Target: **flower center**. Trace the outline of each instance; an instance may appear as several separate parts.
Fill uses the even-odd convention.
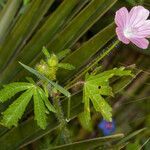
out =
[[[126,28],[125,28],[123,32],[125,37],[128,38],[132,38],[135,34],[137,31],[137,29],[136,28],[128,27]]]
[[[105,126],[106,129],[112,129],[112,123],[106,123]]]

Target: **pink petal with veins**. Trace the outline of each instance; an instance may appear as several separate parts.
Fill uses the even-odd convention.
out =
[[[124,7],[120,9],[116,12],[115,20],[115,24],[116,22],[117,26],[122,27],[122,28],[126,26],[128,18],[128,14],[129,14],[127,9]]]
[[[118,27],[117,26],[116,31],[117,35],[120,41],[121,41],[126,44],[129,44],[130,42],[124,35],[122,29]]]
[[[129,13],[129,24],[127,25],[137,27],[141,26],[145,22],[149,15],[149,10],[146,9],[142,6],[137,6],[133,7]]]
[[[147,49],[149,44],[149,41],[147,39],[143,38],[140,39],[136,38],[134,39],[130,39],[130,41],[140,48],[145,49]]]
[[[143,24],[144,25],[141,25],[138,29],[138,31],[150,31],[150,20],[146,20]]]
[[[132,8],[130,12],[124,7],[120,9],[116,12],[115,19],[115,23],[117,24],[116,33],[118,37],[119,40],[126,44],[129,44],[130,42],[130,41],[136,45],[137,46],[144,49],[148,48],[149,42],[146,38],[149,38],[150,36],[150,20],[148,20],[148,19],[150,12],[150,11],[146,9],[142,6],[136,6]]]

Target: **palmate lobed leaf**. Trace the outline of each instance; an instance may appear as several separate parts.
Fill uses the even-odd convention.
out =
[[[88,81],[96,81],[96,82],[100,81],[104,81],[109,79],[113,76],[121,76],[119,77],[124,76],[133,76],[132,72],[130,71],[132,70],[125,70],[125,67],[121,67],[119,68],[115,68],[111,70],[105,71],[99,74],[94,76],[90,76],[88,79]]]
[[[113,92],[111,87],[107,85],[107,87],[105,84],[104,86],[100,86],[99,93],[100,95],[109,96],[114,96]]]
[[[101,113],[105,120],[110,121],[112,120],[112,109],[109,105],[100,94],[98,87],[94,85],[89,84],[91,83],[86,83],[85,88],[86,92],[85,90],[85,95],[88,95],[91,100],[96,111],[101,112]]]
[[[28,104],[32,97],[33,93],[33,89],[31,88],[29,89],[22,94],[19,98],[10,105],[9,104],[9,108],[5,111],[3,113],[3,118],[1,122],[1,124],[9,128],[14,125],[15,126],[17,126],[18,121],[22,116]]]
[[[37,124],[43,129],[45,129],[47,124],[46,117],[46,112],[47,110],[45,106],[42,98],[40,92],[39,94],[39,89],[38,91],[35,87],[33,96],[34,102],[34,108],[35,120],[37,120]]]
[[[52,105],[48,99],[48,97],[47,97],[45,92],[40,88],[38,88],[38,91],[40,95],[48,110],[55,113],[56,111],[53,105]]]
[[[119,68],[115,68],[111,70],[105,71],[96,75],[86,75],[85,80],[83,92],[84,111],[85,112],[81,114],[81,117],[79,114],[79,119],[83,127],[88,130],[91,130],[90,125],[87,124],[90,123],[91,119],[89,114],[90,112],[89,99],[90,99],[96,111],[101,112],[102,115],[104,119],[111,122],[112,120],[112,110],[111,106],[107,103],[103,97],[104,96],[113,96],[113,92],[112,89],[109,84],[109,79],[113,77],[114,76],[121,76],[119,77],[126,76],[133,76],[133,75],[130,70],[125,70],[124,66]],[[81,120],[82,119],[84,120]]]
[[[1,124],[9,128],[13,126],[17,126],[17,124],[19,120],[22,116],[26,108],[32,97],[33,95],[34,104],[34,108],[35,120],[37,120],[37,125],[43,129],[45,129],[47,124],[46,117],[47,109],[52,112],[56,112],[55,108],[54,107],[50,102],[46,96],[45,92],[39,87],[33,84],[29,83],[12,83],[8,85],[6,85],[8,91],[13,88],[14,90],[15,88],[15,92],[10,92],[14,95],[20,91],[18,90],[25,90],[26,88],[26,91],[11,104],[8,109],[7,109],[2,113],[3,115],[3,119],[1,120]],[[5,93],[4,94],[2,93],[7,91],[6,90],[5,88],[1,90],[2,94],[6,101],[11,96],[9,92],[9,95]]]
[[[91,116],[90,111],[90,100],[87,94],[86,93],[86,87],[84,86],[83,92],[83,96],[84,108],[84,112],[83,112],[78,115],[79,120],[84,129],[89,130],[87,131],[92,131],[93,127],[92,126]]]
[[[23,91],[32,87],[33,87],[33,84],[24,82],[25,83],[21,82],[14,82],[16,83],[11,83],[7,85],[6,84],[2,90],[0,90],[0,102],[4,102],[12,97],[17,93]]]

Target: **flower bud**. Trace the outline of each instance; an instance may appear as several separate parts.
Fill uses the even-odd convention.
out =
[[[35,67],[37,71],[38,71],[42,74],[48,77],[49,75],[49,67],[46,63],[45,61],[41,60],[41,62],[40,63],[35,66],[37,67]]]
[[[58,59],[56,55],[54,54],[52,54],[52,55],[48,60],[47,62],[50,67],[56,67],[58,64]]]

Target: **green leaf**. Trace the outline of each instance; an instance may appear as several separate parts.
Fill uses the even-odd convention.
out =
[[[32,61],[33,64],[35,62],[35,58],[40,51],[41,53],[41,49],[45,44],[46,46],[46,42],[52,41],[53,38],[54,40],[54,36],[58,30],[58,28],[62,27],[68,15],[72,10],[78,3],[78,1],[70,0],[65,0],[55,12],[51,16],[45,23],[42,27],[25,47],[15,60],[8,65],[1,75],[1,82],[5,83],[16,77],[16,74],[21,71],[21,67],[19,66],[18,65],[18,60],[26,64],[28,64]],[[67,63],[73,64],[76,68],[76,70],[78,70],[83,64],[109,41],[115,36],[115,26],[114,24],[110,24],[110,25],[101,31],[92,38],[87,43],[89,44],[84,44],[70,57],[64,59],[64,62]],[[89,29],[89,25],[90,27],[98,20],[100,16],[104,14],[117,0],[107,0],[107,5],[104,1],[100,1],[94,0],[95,1],[90,1],[90,2],[87,6],[85,11],[81,11],[80,13],[84,13],[78,17],[76,16],[78,18],[75,23],[71,25],[73,29],[69,30],[68,31],[69,37],[68,36],[64,42],[73,36],[72,31],[74,32],[74,36],[75,38],[70,44],[75,40],[79,39],[80,35],[80,32],[82,35]],[[60,76],[61,80],[59,81],[64,81],[69,74],[70,76],[76,72],[75,70],[71,73],[68,71],[63,71],[65,72],[60,72]],[[47,47],[51,50],[54,50],[56,53],[62,49],[63,45],[66,43],[60,44],[60,48],[56,50],[56,48],[60,40],[58,40],[58,43],[53,46],[51,47],[53,48]],[[78,23],[79,29],[79,35],[76,35],[73,25],[76,26],[76,23]],[[80,24],[80,20],[84,19],[83,24]],[[60,37],[63,39],[64,35]],[[80,57],[80,61],[76,61],[79,59]],[[80,28],[83,32],[81,33]],[[71,46],[72,45],[69,45],[67,48]],[[60,36],[59,34],[56,36]],[[10,77],[10,73],[11,71],[11,75]],[[77,64],[80,63],[79,65]]]
[[[71,118],[73,118],[79,114],[79,113],[83,112],[82,102],[84,102],[84,103],[84,107],[88,107],[86,106],[87,104],[85,102],[88,102],[88,99],[86,97],[88,96],[85,96],[84,91],[83,89],[83,95],[82,92],[80,92],[76,94],[71,97]],[[115,93],[115,94],[119,92],[120,92],[120,90],[124,88],[132,82],[133,82],[134,78],[139,74],[139,71],[136,71],[136,73],[134,77],[132,76],[124,76],[117,79],[117,82],[116,80],[112,82],[109,83],[112,85],[113,93]],[[106,84],[104,81],[99,83],[102,85],[103,83],[103,85],[107,85]],[[86,78],[87,81],[88,77],[88,75]],[[66,109],[66,108],[67,107],[63,108]],[[107,83],[109,86],[108,82]],[[117,89],[116,87],[117,85]],[[83,100],[82,98],[83,96]]]
[[[35,88],[34,91],[33,97],[34,101],[34,108],[35,120],[37,120],[37,124],[43,129],[45,129],[47,124],[46,119],[46,108],[44,104],[43,100],[40,93],[39,94],[39,90]]]
[[[100,95],[109,96],[114,96],[113,91],[112,93],[112,89],[109,85],[109,84],[105,85],[99,87],[100,89],[99,88],[99,93]]]
[[[16,12],[17,12],[22,0],[15,0],[11,1],[13,0],[8,0],[6,5],[2,11],[0,15],[0,40],[3,40],[4,39],[8,29],[12,22],[12,21],[14,18],[16,14]],[[8,56],[8,53],[7,54]]]
[[[30,7],[29,5],[29,10],[25,12],[22,16],[21,15],[11,31],[11,33],[7,36],[5,41],[3,42],[1,47],[0,48],[0,70],[5,69],[5,67],[10,60],[14,59],[17,55],[15,55],[16,53],[18,54],[21,50],[24,45],[26,45],[26,42],[28,39],[33,33],[43,17],[53,2],[55,0],[35,0],[37,1],[32,1]],[[14,0],[14,1],[18,1],[19,0]],[[6,49],[5,50],[5,51],[2,50]],[[12,14],[11,12],[10,14]],[[21,1],[23,0],[20,0]]]
[[[28,5],[26,4],[30,3],[30,0],[23,0],[23,5]]]
[[[115,68],[111,70],[105,71],[99,74],[94,76],[90,76],[88,79],[88,81],[94,81],[98,83],[99,82],[107,80],[113,77],[114,76],[121,76],[119,77],[124,76],[133,76],[132,72],[130,71],[132,70],[125,70],[125,68],[123,67],[119,67],[121,68]]]
[[[68,70],[74,70],[76,68],[74,66],[68,63],[60,63],[59,62],[58,67]]]
[[[85,111],[81,113],[78,115],[78,117],[80,122],[83,128],[89,131],[92,131],[93,127],[92,126],[92,122],[90,114],[90,111]]]
[[[7,80],[4,81],[8,82],[12,76],[12,71],[13,73],[17,73],[22,69],[18,64],[18,60],[27,64],[28,64],[32,61],[35,60],[36,56],[41,52],[42,47],[46,45],[49,41],[51,41],[65,22],[71,12],[76,5],[78,4],[79,0],[64,0],[61,4],[47,19],[39,30],[34,35],[28,44],[27,43],[18,56],[18,54],[14,56],[12,61],[11,62],[7,67],[10,67],[10,69],[6,68],[8,69],[5,68],[4,74],[1,76],[0,80],[3,81],[2,76]],[[5,59],[9,59],[8,58],[8,53],[12,54],[12,46],[14,47],[14,42],[15,44],[15,45],[20,41],[20,37],[18,38],[17,36],[17,39],[12,38],[11,37],[11,41],[14,39],[13,45],[9,46],[9,48],[6,54],[6,50],[5,53]],[[40,0],[42,4],[48,6],[47,3],[50,3],[54,1],[52,0]],[[0,56],[0,61],[2,66],[4,66],[4,61],[6,65],[6,63],[4,60],[4,56],[3,58],[1,54]],[[37,15],[39,16],[46,10],[42,10],[38,12],[40,14],[34,13],[37,19]],[[7,78],[5,73],[8,71],[11,72],[11,77]],[[34,18],[31,18],[31,23],[32,21],[34,25],[35,20]],[[22,35],[22,31],[18,30],[17,33]],[[23,24],[19,26],[21,27],[25,27],[26,25]],[[30,11],[28,11],[29,15],[30,18],[31,16]],[[38,1],[33,1],[33,3],[37,2]],[[10,73],[7,74],[9,77]],[[2,62],[1,60],[2,58],[3,60]],[[43,9],[43,7],[40,8]],[[25,22],[28,23],[28,22],[29,21]],[[31,29],[31,28],[32,27],[28,28]],[[29,33],[29,32],[30,31],[26,32]],[[1,65],[0,67],[1,69]]]
[[[63,2],[57,9],[46,21],[40,29],[34,36],[31,40],[25,47],[19,57],[20,57],[19,60],[21,59],[21,61],[26,62],[24,63],[29,62],[29,58],[31,63],[33,60],[38,53],[41,52],[41,48],[54,38],[54,35],[57,33],[58,29],[62,26],[66,19],[69,15],[72,10],[77,4],[80,1],[78,0],[64,0]],[[53,50],[53,47],[52,49],[48,47],[48,49]]]
[[[56,88],[54,89],[56,89],[67,97],[70,97],[70,93],[65,89],[56,83],[50,80],[40,73],[34,69],[24,64],[20,63],[22,66],[30,72],[32,73],[42,80],[46,81],[47,82],[53,86]]]
[[[67,53],[68,54],[72,51],[70,49],[66,49],[62,51],[57,54],[58,59],[60,60],[64,58],[66,55],[67,57]]]
[[[76,73],[77,73],[78,69],[84,65],[82,64],[84,64],[95,54],[109,41],[114,37],[115,33],[115,27],[114,23],[112,23],[105,28],[99,32],[88,41],[86,42],[80,47],[68,56],[61,62],[64,63],[69,63],[73,65],[77,69],[70,71],[72,72],[65,70],[59,70],[58,73],[58,77],[60,77],[60,82],[65,81],[70,77]]]
[[[123,78],[119,79],[118,83],[117,80],[112,86],[114,94],[115,93],[117,93],[124,89],[124,88],[130,84],[133,80],[134,79],[138,76],[137,75],[142,71],[136,71],[134,76],[129,76],[121,77]]]
[[[41,97],[49,111],[54,112],[55,114],[56,111],[54,107],[50,102],[47,96],[46,97],[46,93],[40,88],[38,88],[38,91]]]
[[[48,128],[47,126],[46,130],[43,130],[38,127],[37,126],[32,118],[29,119],[23,123],[20,124],[17,128],[13,128],[13,129],[9,131],[4,135],[0,138],[1,148],[3,150],[7,150],[7,149],[11,150],[13,149],[17,149],[20,147],[24,147],[24,146],[29,144],[38,139],[39,139],[45,135],[48,134],[56,129],[60,128],[59,127],[59,125],[54,116],[55,115],[49,114],[48,121]],[[82,98],[83,96],[82,92],[79,92],[71,97],[71,119],[75,118],[75,117],[84,111],[83,108]],[[67,115],[67,103],[68,99],[66,97],[66,99],[62,101],[62,106],[66,117]],[[121,87],[123,87],[132,81],[133,81],[133,77],[129,78],[128,79]],[[121,84],[122,82],[122,77],[116,82],[119,84],[121,80]],[[116,92],[114,88],[114,92],[115,94],[118,90]],[[15,140],[12,140],[13,139]]]
[[[17,126],[18,120],[21,119],[22,116],[28,104],[32,97],[33,93],[33,88],[32,88],[30,89],[29,89],[26,91],[16,100],[10,105],[9,104],[9,108],[3,112],[3,119],[1,120],[1,124],[9,128],[13,126],[13,125],[16,126]]]
[[[2,90],[0,90],[0,102],[4,102],[11,98],[12,97],[17,93],[23,91],[32,87],[33,87],[33,84],[27,83],[23,82],[25,83],[21,82],[13,82],[15,83],[11,83],[7,85],[6,84]]]
[[[136,131],[135,131],[132,133],[126,136],[117,143],[116,145],[119,145],[128,141],[139,134],[140,134],[146,130],[146,128],[141,128],[143,129],[140,129]]]
[[[19,125],[16,129],[16,127],[11,129],[5,134],[0,138],[0,142],[1,144],[0,149],[3,150],[14,150],[19,149],[24,146],[29,144],[47,134],[48,134],[56,129],[60,128],[59,127],[59,125],[54,116],[54,115],[49,114],[49,117],[47,122],[48,124],[47,128],[44,130],[43,130],[37,126],[37,125],[32,117],[28,119],[24,122],[20,124]]]
[[[5,4],[5,0],[0,0],[0,6],[3,8]]]
[[[34,80],[32,80],[34,79],[30,77],[26,77],[26,80],[30,83],[31,83],[35,85],[36,84]]]
[[[49,57],[51,56],[46,47],[44,47],[43,46],[42,51],[47,58],[51,58]]]
[[[126,150],[140,150],[141,145],[140,145],[138,141],[134,142],[136,143],[129,143],[126,148]]]
[[[92,131],[93,128],[92,125],[91,117],[90,112],[90,100],[87,94],[86,95],[86,90],[84,85],[83,93],[83,97],[84,107],[84,112],[80,113],[78,116],[80,122],[84,129],[89,130],[87,131]]]
[[[126,0],[127,2],[133,5],[137,4],[136,3],[135,0]]]
[[[53,49],[56,51],[67,48],[73,45],[89,28],[99,19],[118,1],[116,0],[93,0],[77,15],[57,37],[52,41],[48,44],[48,48]],[[110,34],[109,36],[111,36]]]
[[[105,145],[106,142],[113,142],[124,136],[123,134],[115,134],[117,135],[113,135],[105,137],[101,137],[90,139],[77,142],[76,142],[69,144],[57,146],[53,148],[50,149],[53,150],[86,150],[96,148],[96,147]],[[49,148],[48,150],[50,150]]]
[[[86,82],[85,89],[86,89],[85,94],[86,95],[88,95],[91,100],[96,111],[102,112],[101,113],[105,120],[110,121],[112,121],[112,109],[109,105],[100,94],[99,91],[98,87],[92,84],[92,86],[90,83]]]
[[[112,110],[111,106],[107,103],[103,97],[104,96],[113,96],[112,88],[110,87],[109,83],[109,79],[113,77],[114,76],[131,76],[132,74],[130,70],[125,70],[124,66],[119,68],[115,68],[111,70],[105,71],[96,75],[90,75],[86,76],[84,87],[83,96],[83,101],[85,104],[85,109],[84,111],[86,112],[86,107],[87,107],[88,111],[90,109],[89,106],[86,106],[87,105],[86,103],[89,103],[89,99],[91,100],[96,111],[101,112],[102,115],[104,119],[108,121],[112,121]]]

